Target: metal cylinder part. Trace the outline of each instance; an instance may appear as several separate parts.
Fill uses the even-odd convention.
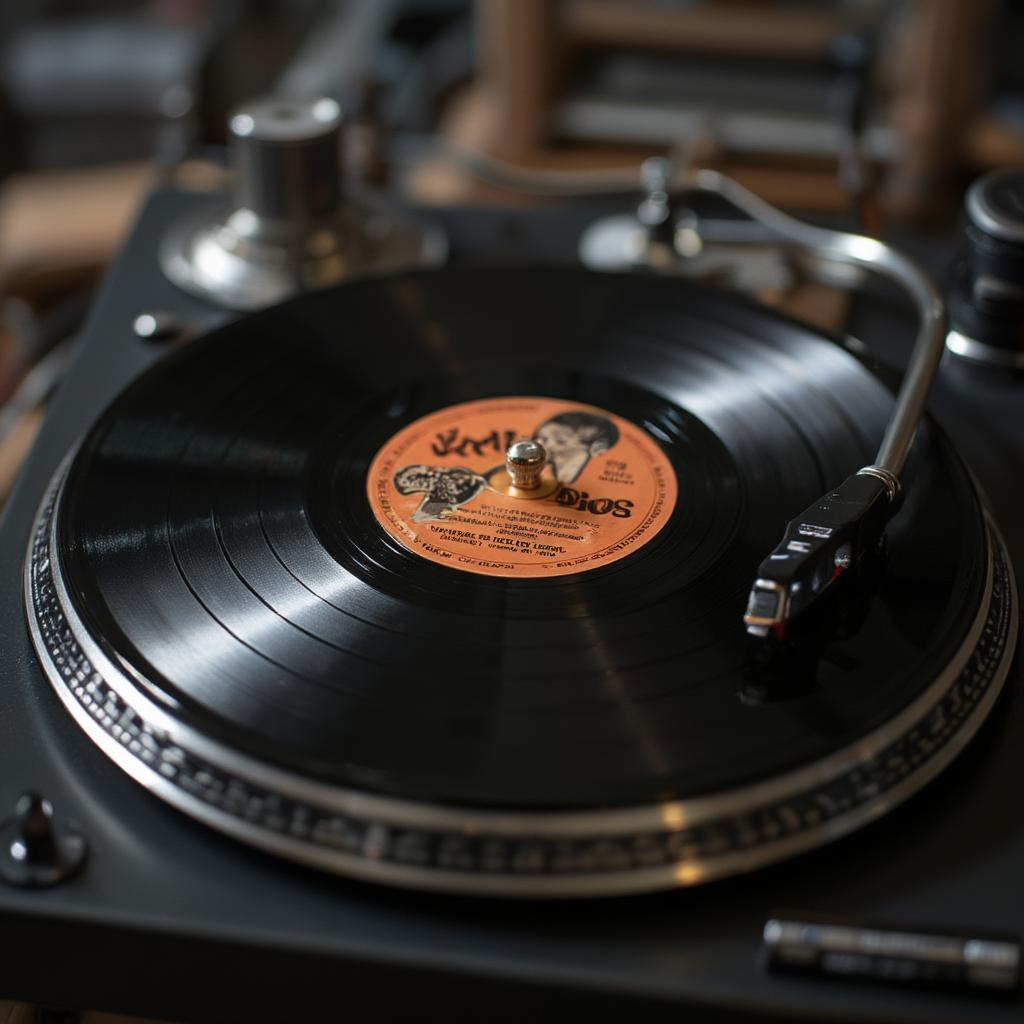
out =
[[[342,112],[336,100],[324,97],[311,101],[269,98],[250,103],[236,111],[228,121],[232,156],[237,175],[235,194],[237,206],[262,217],[299,223],[313,221],[334,214],[340,203]]]
[[[442,262],[447,253],[447,241],[438,229],[418,221],[387,199],[369,194],[343,195],[341,146],[345,119],[338,103],[327,96],[304,99],[271,97],[246,103],[229,118],[229,138],[236,179],[230,198],[198,209],[173,227],[161,248],[161,264],[168,277],[183,289],[228,309],[253,310],[363,274]]]
[[[533,490],[539,487],[543,470],[547,462],[547,454],[545,448],[539,442],[524,439],[514,442],[508,449],[506,455],[506,467],[512,486],[520,490]]]
[[[946,347],[956,355],[978,362],[1009,368],[1024,369],[1024,169],[1004,169],[985,174],[972,184],[965,199],[965,225],[963,241],[948,299],[951,322]]]

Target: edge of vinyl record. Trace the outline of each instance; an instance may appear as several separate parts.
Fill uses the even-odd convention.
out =
[[[516,812],[429,804],[333,786],[256,761],[181,723],[142,694],[87,633],[57,571],[56,516],[72,452],[57,471],[37,514],[25,563],[25,608],[32,640],[47,677],[65,707],[96,746],[137,782],[179,810],[255,847],[346,876],[404,887],[488,896],[527,897],[611,896],[692,885],[763,866],[811,849],[860,828],[904,801],[938,774],[964,748],[989,713],[1007,677],[1016,646],[1019,615],[1013,571],[997,529],[985,514],[986,580],[980,607],[954,659],[908,706],[856,743],[770,780],[716,794],[631,808]],[[901,743],[909,760],[894,753]]]

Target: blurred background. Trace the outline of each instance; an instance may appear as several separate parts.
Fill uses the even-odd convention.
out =
[[[965,183],[985,169],[1024,164],[1024,0],[349,0],[5,0],[0,6],[0,501],[33,434],[40,400],[59,381],[67,346],[147,192],[163,184],[211,191],[225,186],[225,117],[240,102],[262,94],[334,96],[348,113],[346,172],[352,188],[386,189],[414,204],[548,204],[569,201],[575,193],[636,192],[640,161],[656,153],[722,168],[771,201],[805,214],[879,234],[942,231],[955,222]]]

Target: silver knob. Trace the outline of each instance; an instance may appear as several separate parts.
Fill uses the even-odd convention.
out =
[[[534,490],[540,485],[542,472],[547,462],[547,454],[544,446],[535,441],[524,439],[514,442],[508,449],[506,455],[506,467],[512,486],[520,490]]]
[[[298,99],[282,97],[256,100],[236,110],[229,120],[229,134],[236,181],[230,201],[198,209],[173,227],[161,249],[161,263],[167,276],[183,289],[229,309],[255,309],[371,271],[384,271],[443,261],[448,249],[440,231],[419,222],[381,197],[342,195],[341,143],[344,118],[339,104],[331,98]]]
[[[237,173],[235,193],[237,207],[247,209],[257,216],[295,223],[306,223],[334,215],[340,203],[342,112],[336,100],[325,97],[311,100],[269,98],[253,102],[237,110],[228,121],[232,156]]]

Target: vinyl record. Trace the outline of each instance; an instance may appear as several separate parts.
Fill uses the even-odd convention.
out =
[[[54,596],[38,555],[30,584],[39,617],[68,615],[97,686],[117,675],[113,706],[139,713],[122,746],[156,735],[154,765],[215,823],[235,814],[238,834],[305,859],[372,876],[397,848],[393,829],[443,822],[405,869],[399,882],[457,887],[482,861],[437,858],[443,837],[475,835],[502,816],[498,832],[532,840],[565,822],[634,813],[656,822],[667,807],[762,791],[771,781],[839,777],[836,760],[923,701],[935,708],[937,680],[974,652],[985,616],[1002,616],[997,672],[1010,624],[982,510],[964,469],[942,439],[923,429],[908,470],[908,496],[870,570],[875,577],[854,614],[841,607],[799,667],[766,668],[751,651],[740,620],[753,576],[790,517],[872,458],[893,403],[887,387],[840,346],[735,297],[663,279],[566,271],[446,270],[356,282],[237,321],[190,345],[140,378],[106,412],[77,451],[56,499]],[[290,802],[298,792],[335,809],[381,800],[388,854],[375,853],[364,827],[326,839],[339,855],[302,850],[326,842]],[[508,442],[520,435],[544,440],[558,486],[542,499],[510,499],[495,486]],[[286,839],[274,846],[267,826],[224,803],[237,778],[270,788]],[[634,877],[611,890],[681,881],[678,851],[628,869]],[[475,889],[503,892],[510,866],[505,864]],[[205,782],[188,758],[208,754]],[[51,519],[44,513],[36,545],[47,543]],[[532,878],[556,873],[547,853]],[[163,735],[180,753],[165,766]]]

